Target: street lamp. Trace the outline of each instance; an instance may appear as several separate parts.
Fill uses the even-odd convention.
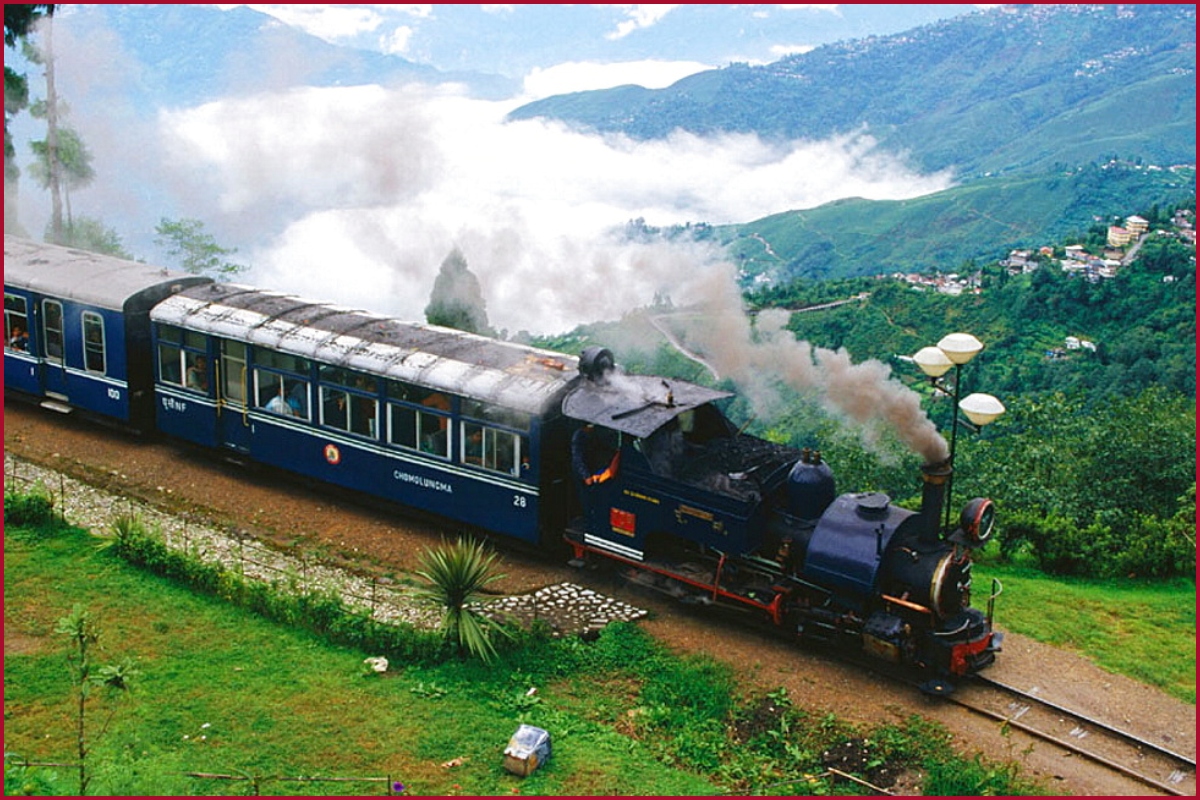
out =
[[[947,482],[943,530],[949,530],[952,510],[951,501],[957,433],[959,422],[958,409],[962,410],[973,425],[981,427],[995,420],[1006,410],[1004,406],[996,397],[986,394],[974,393],[960,400],[962,367],[971,361],[983,348],[983,344],[973,335],[965,333],[952,333],[942,338],[937,345],[923,348],[914,355],[913,359],[924,373],[930,378],[932,385],[949,395],[955,404],[953,415],[950,449],[950,475]],[[954,386],[947,386],[942,378],[952,367],[954,371]]]

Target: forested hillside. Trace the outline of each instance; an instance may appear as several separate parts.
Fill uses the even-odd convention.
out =
[[[604,132],[621,132],[637,138],[661,138],[678,128],[696,133],[753,132],[769,139],[820,139],[866,129],[889,152],[905,153],[923,170],[954,169],[963,180],[998,172],[1037,173],[1116,157],[1162,164],[1195,162],[1195,5],[1096,5],[1054,4],[1002,6],[897,34],[828,45],[763,66],[738,65],[693,75],[659,91],[627,87],[546,98],[513,111],[511,118],[552,117]]]
[[[754,283],[786,284],[798,278],[820,279],[937,269],[944,272],[958,271],[967,260],[982,263],[1003,258],[1010,249],[1036,247],[1082,234],[1098,220],[1120,221],[1133,208],[1169,207],[1195,197],[1195,167],[1173,168],[1113,162],[1044,175],[988,178],[921,197],[895,201],[848,199],[811,209],[787,211],[745,224],[689,228],[688,233],[722,242],[741,269],[746,287]]]

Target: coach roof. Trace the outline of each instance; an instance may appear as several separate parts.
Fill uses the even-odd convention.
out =
[[[192,285],[211,282],[209,278],[77,249],[35,242],[6,234],[4,238],[4,282],[6,287],[23,289],[54,297],[112,310],[145,312],[151,304],[171,293]]]
[[[213,284],[191,288],[160,303],[151,313],[152,320],[380,376],[416,384],[536,414],[546,413],[553,401],[577,379],[578,358],[443,327],[407,322],[376,314],[236,284]]]

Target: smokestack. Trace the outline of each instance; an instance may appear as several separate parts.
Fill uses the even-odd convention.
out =
[[[921,468],[924,483],[922,499],[921,514],[923,521],[920,537],[921,543],[934,544],[940,540],[940,527],[944,508],[947,484],[953,472],[950,459],[925,464]]]
[[[611,351],[605,348],[597,346],[589,346],[582,351],[579,362],[579,372],[585,377],[597,383],[605,383],[607,374],[615,370],[615,360]]]

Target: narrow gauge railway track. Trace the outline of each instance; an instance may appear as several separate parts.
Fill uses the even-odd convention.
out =
[[[1048,742],[1170,795],[1192,796],[1196,794],[1195,759],[1172,751],[1168,748],[1122,730],[1078,711],[1073,711],[1036,695],[982,676],[976,676],[973,681],[963,684],[948,700],[971,711],[1000,721],[1029,735]]]

